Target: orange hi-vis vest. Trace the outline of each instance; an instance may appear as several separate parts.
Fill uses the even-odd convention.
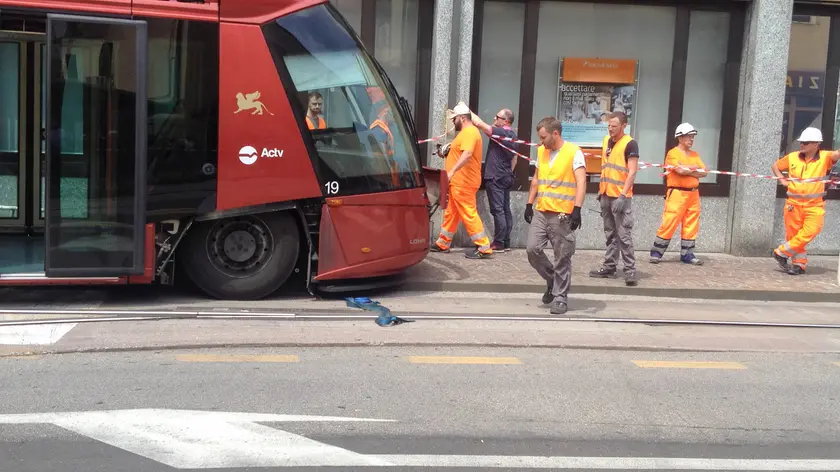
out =
[[[788,177],[796,179],[803,179],[824,178],[830,171],[834,164],[831,160],[832,151],[821,150],[815,159],[807,161],[800,157],[798,151],[790,153],[785,157],[787,166]],[[825,206],[824,197],[826,193],[825,182],[808,182],[790,181],[787,190],[787,199],[789,203],[805,206]]]
[[[665,165],[684,165],[688,166],[695,165],[705,169],[705,165],[697,152],[690,149],[686,152],[682,151],[678,145],[668,151],[665,161]],[[694,189],[699,188],[700,182],[698,177],[678,174],[675,169],[670,169],[666,178],[666,186],[670,188]]]
[[[569,142],[564,142],[553,164],[550,163],[550,151],[542,145],[538,147],[538,156],[537,177],[538,181],[537,194],[534,209],[540,211],[569,214],[573,212],[577,186],[573,166],[574,156],[581,148]]]
[[[392,183],[396,188],[399,184],[399,170],[395,161],[394,160],[394,142],[392,133],[386,123],[380,119],[376,119],[369,127],[371,130],[377,128],[381,129],[387,136],[387,141],[385,145],[388,167],[392,177]]]
[[[371,130],[375,128],[379,128],[388,136],[388,140],[386,144],[386,152],[389,157],[392,157],[394,154],[393,136],[390,129],[384,121],[380,119],[376,119],[369,127]]]
[[[324,119],[320,116],[318,116],[318,125],[317,129],[324,129],[326,128],[326,124]],[[310,130],[316,129],[309,116],[307,114],[306,119],[307,125]]]
[[[629,173],[625,157],[625,149],[627,145],[633,138],[626,134],[617,141],[608,156],[606,151],[608,146],[610,137],[606,136],[603,141],[602,148],[602,161],[599,191],[600,194],[605,194],[609,197],[619,197]],[[632,197],[633,193],[632,189],[627,192],[627,197]]]

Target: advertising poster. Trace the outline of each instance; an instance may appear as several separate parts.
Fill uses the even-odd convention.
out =
[[[608,134],[607,125],[607,115],[612,112],[624,112],[628,118],[628,124],[624,132],[632,135],[638,80],[638,61],[621,59],[585,58],[560,58],[557,105],[557,116],[563,124],[563,138],[584,148],[601,148],[604,137]]]

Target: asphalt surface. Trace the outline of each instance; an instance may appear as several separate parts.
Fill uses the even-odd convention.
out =
[[[56,470],[116,471],[231,470],[429,470],[426,465],[455,470],[532,470],[536,468],[587,470],[837,470],[840,465],[840,411],[836,408],[840,383],[840,356],[819,354],[748,353],[667,353],[592,350],[404,347],[290,348],[277,349],[176,350],[48,355],[0,360],[0,465],[16,472]],[[330,422],[310,415],[333,417]]]

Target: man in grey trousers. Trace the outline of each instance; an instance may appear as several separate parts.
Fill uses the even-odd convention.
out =
[[[550,304],[550,314],[564,314],[567,310],[568,298],[571,282],[571,260],[577,243],[574,231],[581,227],[581,208],[585,197],[586,187],[585,159],[581,149],[575,144],[562,140],[562,124],[554,117],[546,117],[538,123],[536,129],[539,135],[541,144],[538,149],[536,172],[532,180],[524,218],[530,224],[526,250],[529,262],[547,283],[547,290],[541,299],[544,304]],[[553,246],[554,263],[550,263],[544,251],[549,241]]]
[[[616,277],[617,261],[620,253],[623,261],[626,286],[634,286],[638,284],[632,234],[634,223],[632,207],[633,185],[638,168],[639,150],[637,142],[624,132],[628,119],[623,112],[613,112],[608,117],[608,135],[603,139],[602,154],[602,161],[598,200],[600,204],[606,239],[605,259],[601,267],[590,272],[591,277],[601,278]]]

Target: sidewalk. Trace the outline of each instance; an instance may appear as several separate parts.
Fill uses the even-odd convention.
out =
[[[587,272],[598,267],[603,258],[603,251],[579,250],[573,257],[572,295],[581,293],[689,298],[813,302],[840,302],[840,287],[837,283],[837,256],[810,256],[806,275],[794,276],[783,273],[768,253],[768,257],[746,258],[721,254],[699,255],[706,263],[702,266],[690,266],[680,263],[677,254],[669,253],[659,265],[650,264],[646,253],[637,251],[637,272],[640,282],[636,287],[625,286],[623,278],[599,279],[589,277]],[[464,249],[458,248],[447,254],[430,253],[425,261],[410,269],[407,274],[408,280],[401,289],[415,291],[512,292],[545,292],[546,285],[529,263],[524,249],[496,253],[489,260],[471,260],[464,257]],[[551,259],[551,250],[546,253]]]

